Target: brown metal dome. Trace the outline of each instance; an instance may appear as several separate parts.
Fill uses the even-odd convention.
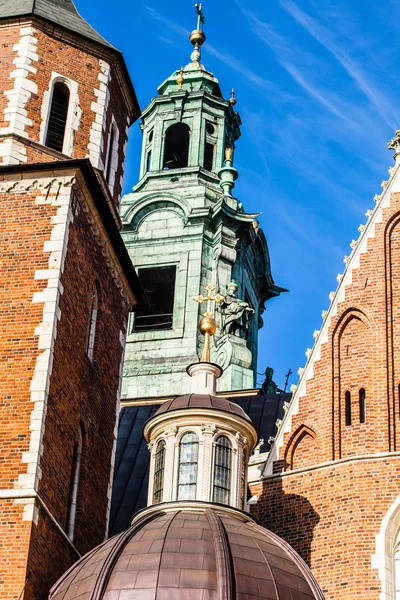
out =
[[[221,396],[216,396],[205,394],[191,394],[187,395],[179,396],[172,400],[168,401],[161,406],[156,413],[156,415],[162,414],[168,412],[185,409],[212,409],[234,414],[243,418],[246,420],[251,422],[250,418],[240,406],[230,401],[226,398]]]
[[[325,600],[310,570],[293,549],[274,534],[257,525],[248,515],[236,510],[205,503],[186,503],[180,506],[176,503],[154,506],[139,513],[128,530],[103,544],[76,563],[50,591],[50,600],[161,600],[308,600]]]

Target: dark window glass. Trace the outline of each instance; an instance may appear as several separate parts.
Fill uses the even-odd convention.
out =
[[[176,272],[176,266],[165,266],[167,267],[147,268],[139,269],[138,275],[143,288],[149,303],[149,307],[136,313],[135,324],[135,331],[163,330],[172,328]]]
[[[213,171],[214,155],[214,145],[208,142],[205,142],[204,155],[204,168],[209,171]]]
[[[151,171],[152,153],[151,149],[147,154],[146,169],[147,172]]]
[[[231,462],[232,448],[229,439],[225,436],[220,436],[217,440],[215,447],[214,479],[213,496],[213,501],[223,504],[229,504],[230,499],[231,479]]]
[[[153,503],[156,504],[162,502],[164,478],[165,458],[166,443],[162,439],[158,444],[155,459],[154,485],[153,490]]]
[[[110,178],[113,159],[113,150],[115,138],[115,128],[113,125],[110,130],[110,135],[108,148],[108,152],[107,163],[106,172],[105,176],[107,183],[110,183]]]
[[[348,390],[345,394],[345,420],[346,426],[351,426],[352,424],[351,400],[351,394]]]
[[[206,125],[206,132],[211,135],[214,135],[215,131],[215,129],[213,125],[211,123],[207,122]]]
[[[165,141],[164,160],[163,169],[174,169],[183,168],[188,166],[190,131],[188,125],[182,123],[178,123],[171,126],[167,129]]]
[[[364,388],[361,388],[359,392],[359,401],[360,419],[360,423],[365,423],[366,421],[366,393]]]
[[[92,291],[92,295],[89,313],[88,331],[87,335],[86,352],[92,362],[94,357],[96,346],[97,325],[99,313],[99,285],[96,281]]]
[[[195,500],[196,498],[197,475],[198,461],[198,436],[194,433],[190,432],[185,434],[181,439],[179,451],[179,462],[178,485],[178,500]]]
[[[153,129],[149,134],[148,138],[148,142],[152,142],[153,138],[153,133],[154,135]]]
[[[56,82],[53,88],[53,92],[47,127],[47,131],[45,145],[50,148],[62,152],[63,148],[68,111],[70,95],[68,87],[64,84],[60,82]]]

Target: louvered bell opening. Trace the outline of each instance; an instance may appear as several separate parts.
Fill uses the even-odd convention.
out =
[[[65,84],[58,82],[54,85],[52,101],[49,118],[45,145],[62,153],[68,112],[70,93],[68,88]]]

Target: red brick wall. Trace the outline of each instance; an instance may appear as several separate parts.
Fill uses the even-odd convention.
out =
[[[292,544],[310,565],[329,600],[352,600],[357,597],[378,600],[380,587],[377,571],[372,569],[371,558],[375,551],[375,537],[379,532],[382,520],[392,503],[400,493],[400,458],[395,456],[387,459],[351,460],[358,456],[399,450],[399,407],[398,387],[400,380],[400,302],[398,293],[400,270],[399,222],[400,218],[400,193],[391,195],[390,207],[384,209],[382,222],[375,223],[375,236],[368,239],[367,252],[361,253],[359,266],[352,270],[351,283],[346,286],[344,298],[330,322],[327,340],[321,347],[320,359],[314,361],[312,378],[307,380],[306,394],[299,398],[299,411],[292,415],[291,430],[286,432],[274,470],[277,475],[253,486],[251,491],[261,496],[254,510],[262,523]],[[345,411],[345,391],[351,391],[352,407],[352,426],[346,426]],[[360,424],[359,391],[363,387],[366,391],[366,424]],[[322,464],[330,464],[324,468],[304,469]]]
[[[85,433],[74,544],[81,554],[103,541],[106,531],[109,484],[122,350],[119,333],[126,330],[128,310],[105,259],[98,238],[93,235],[87,216],[78,201],[78,211],[69,227],[68,246],[61,281],[64,290],[59,301],[61,317],[57,327],[46,417],[44,425],[43,452],[40,462],[42,474],[38,490],[41,501],[36,502],[38,513],[37,525],[22,521],[23,506],[15,505],[13,501],[0,501],[0,534],[2,547],[0,554],[0,597],[4,600],[19,600],[26,577],[30,573],[23,599],[28,600],[45,600],[49,588],[77,558],[76,552],[43,507],[42,501],[62,529],[66,527],[74,443],[77,429],[82,422]],[[0,365],[0,484],[2,489],[14,489],[19,475],[27,472],[27,464],[22,462],[22,453],[29,450],[31,410],[30,387],[39,350],[35,329],[43,319],[43,303],[32,303],[33,294],[44,289],[47,282],[35,280],[35,270],[48,268],[49,253],[43,252],[44,243],[50,239],[58,207],[50,204],[35,204],[35,197],[39,192],[1,194],[0,272],[0,351],[2,358]],[[97,348],[93,364],[86,354],[86,346],[90,303],[95,279],[99,282],[101,293],[101,309],[98,317]],[[40,184],[42,176],[35,175]]]
[[[90,44],[87,44],[87,51],[59,39],[40,29],[40,21],[34,21],[30,24],[34,27],[34,36],[37,40],[37,52],[39,60],[31,64],[38,72],[28,74],[28,79],[35,82],[38,87],[37,93],[32,93],[25,107],[27,111],[27,117],[33,124],[25,126],[25,132],[33,142],[41,143],[40,134],[44,93],[49,91],[52,73],[53,71],[78,83],[79,106],[81,111],[79,127],[75,134],[72,158],[85,158],[89,156],[90,131],[96,116],[91,104],[99,102],[95,93],[100,84],[98,77],[101,71],[99,63],[99,48],[90,52]],[[104,163],[106,152],[111,114],[115,118],[119,131],[119,164],[113,194],[115,203],[118,207],[122,190],[120,182],[124,167],[124,147],[127,137],[126,130],[128,114],[128,108],[115,69],[111,66],[111,80],[109,86],[109,100],[105,116],[103,133],[104,139],[102,157]],[[4,113],[8,100],[3,92],[13,88],[15,81],[9,77],[15,69],[13,62],[16,55],[14,45],[19,42],[21,25],[11,25],[0,30],[0,43],[2,47],[0,85],[0,126],[8,126],[8,122],[4,122]],[[58,160],[52,155],[28,146],[27,151],[28,162]],[[105,48],[101,59],[111,65],[113,56]],[[23,27],[29,26],[28,21]]]

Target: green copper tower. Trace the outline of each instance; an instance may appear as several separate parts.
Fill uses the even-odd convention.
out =
[[[205,307],[193,299],[211,293],[206,289],[209,284],[224,297],[216,313],[217,329],[211,350],[211,360],[223,367],[224,373],[219,382],[219,391],[232,391],[254,388],[256,383],[258,332],[267,300],[280,294],[283,290],[275,285],[271,273],[269,255],[265,237],[256,220],[258,215],[246,213],[240,201],[232,195],[238,173],[234,166],[235,144],[239,138],[241,122],[233,92],[230,99],[224,99],[218,81],[201,63],[200,50],[204,40],[202,6],[197,4],[198,26],[189,38],[194,47],[190,63],[184,68],[173,73],[158,89],[159,95],[153,98],[142,114],[143,146],[139,182],[122,201],[121,214],[123,225],[122,235],[148,298],[150,308],[132,317],[128,332],[122,394],[124,399],[151,398],[181,394],[190,390],[190,380],[185,368],[198,360],[202,342],[198,333],[198,324]]]

